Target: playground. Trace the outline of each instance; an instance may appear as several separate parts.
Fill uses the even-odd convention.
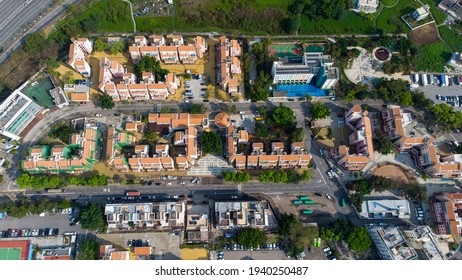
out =
[[[46,109],[50,109],[56,106],[49,92],[54,86],[49,78],[48,78],[43,78],[33,82],[24,87],[22,91],[25,95],[32,99],[35,102]]]

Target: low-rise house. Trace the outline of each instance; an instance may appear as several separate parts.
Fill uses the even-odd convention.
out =
[[[68,64],[83,76],[86,77],[91,77],[91,68],[89,64],[85,60],[85,55],[90,54],[93,50],[93,44],[89,39],[85,38],[79,38],[76,40],[73,38],[71,38],[72,43],[69,49],[69,57]]]
[[[129,230],[131,223],[140,228],[169,229],[179,229],[184,227],[185,217],[185,206],[184,202],[157,202],[155,203],[141,203],[119,204],[106,204],[105,209],[105,213],[109,231],[116,230]]]
[[[168,90],[170,94],[175,94],[177,89],[180,87],[180,81],[176,76],[176,75],[170,73],[165,76],[165,85],[167,86],[167,90]]]
[[[148,45],[147,38],[146,40],[145,36],[135,36],[135,43],[136,45],[142,47],[142,46],[146,46]]]
[[[138,63],[141,59],[141,55],[139,46],[129,46],[129,51],[131,58],[134,63]]]
[[[127,87],[131,97],[135,100],[146,100],[150,99],[150,97],[147,86],[146,84],[129,84]]]
[[[196,36],[194,39],[194,45],[196,49],[197,57],[202,58],[204,54],[207,50],[208,47],[206,41],[203,37],[199,36]]]
[[[179,35],[170,34],[166,36],[167,44],[170,46],[183,46],[184,44],[183,36]]]
[[[195,63],[197,59],[196,50],[194,46],[180,46],[176,49],[178,50],[179,61],[180,59],[183,64],[193,64]]]
[[[118,250],[113,246],[115,245],[100,245],[99,254],[99,258],[102,260],[130,260],[130,252],[126,250]]]
[[[285,154],[284,147],[284,143],[280,142],[272,142],[271,145],[272,155],[280,155]]]
[[[149,56],[150,57],[154,57],[158,60],[160,60],[159,49],[159,47],[155,46],[145,46],[139,48],[139,51],[141,55],[141,57],[145,57]]]
[[[364,13],[374,13],[376,12],[379,5],[379,0],[355,0],[354,9],[356,11]]]
[[[157,35],[153,35],[149,37],[151,40],[153,46],[165,46],[166,44],[165,38],[162,36]]]
[[[215,227],[222,230],[249,227],[273,230],[277,229],[277,221],[267,201],[230,201],[228,202],[215,202]]]
[[[430,8],[427,4],[417,9],[412,13],[412,17],[417,21],[419,21],[425,19],[429,14],[430,16]]]
[[[157,83],[159,84],[149,84],[147,85],[147,89],[151,99],[161,101],[166,100],[169,95],[169,92],[167,88],[166,84],[162,83]]]
[[[130,91],[128,87],[128,85],[124,84],[117,84],[116,87],[118,95],[121,101],[122,100],[129,100],[127,99],[131,98]]]
[[[412,118],[410,113],[403,113],[402,109],[398,106],[391,106],[391,109],[384,111],[381,115],[381,119],[382,129],[385,134],[392,140],[398,139],[404,136],[404,127],[411,123]]]
[[[143,72],[142,75],[140,83],[149,84],[154,84],[155,82],[155,78],[152,72]]]
[[[159,51],[160,57],[165,64],[175,64],[179,62],[177,47],[175,46],[161,46],[160,48],[159,46]]]

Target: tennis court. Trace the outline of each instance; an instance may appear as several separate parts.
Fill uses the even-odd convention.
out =
[[[49,90],[54,88],[53,84],[49,78],[44,78],[27,85],[22,91],[24,94],[34,100],[36,103],[45,108],[48,109],[55,107],[55,104],[50,94],[49,95]]]
[[[300,56],[301,52],[300,48],[296,45],[271,45],[269,49],[270,49],[270,55],[276,56],[280,58],[299,56]]]
[[[0,260],[20,260],[21,258],[21,248],[1,248],[0,251]]]

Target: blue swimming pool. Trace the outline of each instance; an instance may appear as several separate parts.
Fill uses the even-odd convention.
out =
[[[319,89],[312,85],[308,84],[285,84],[281,85],[277,85],[277,90],[280,91],[286,91],[287,93],[287,97],[304,97],[308,94],[311,96],[326,96],[327,94],[323,90]]]

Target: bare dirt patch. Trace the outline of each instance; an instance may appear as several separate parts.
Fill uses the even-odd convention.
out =
[[[411,31],[411,37],[418,46],[420,46],[436,42],[440,40],[440,39],[437,27],[435,23],[430,23],[415,29]]]
[[[410,179],[413,177],[409,174],[402,168],[397,165],[389,163],[385,163],[376,167],[372,172],[376,175],[396,180],[405,183],[409,183]]]

